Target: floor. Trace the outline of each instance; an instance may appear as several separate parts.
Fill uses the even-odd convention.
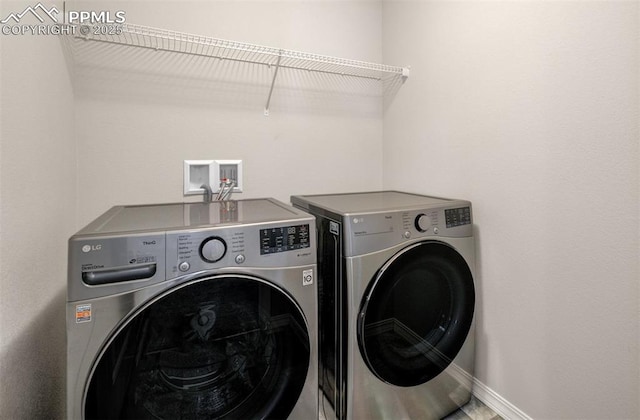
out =
[[[470,402],[454,413],[445,418],[444,420],[505,420],[473,396]]]
[[[457,411],[446,417],[442,420],[505,420],[493,411],[479,400],[472,396],[470,401],[464,406]],[[327,420],[322,409],[319,411],[319,420]]]

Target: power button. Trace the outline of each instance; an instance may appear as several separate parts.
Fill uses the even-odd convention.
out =
[[[181,272],[185,272],[189,270],[190,266],[190,265],[188,262],[184,261],[179,264],[178,268]]]

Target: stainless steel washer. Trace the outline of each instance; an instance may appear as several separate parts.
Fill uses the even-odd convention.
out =
[[[440,419],[470,400],[474,365],[474,309],[475,305],[474,262],[475,258],[471,203],[464,200],[453,200],[392,191],[366,193],[294,196],[290,199],[294,205],[315,215],[318,228],[318,282],[320,307],[319,324],[321,411],[327,419],[387,419],[391,418]]]
[[[317,417],[317,340],[316,239],[315,221],[312,216],[272,199],[114,207],[70,238],[67,319],[68,347],[67,410],[69,419],[113,418],[160,419],[200,418],[279,418],[308,419]]]

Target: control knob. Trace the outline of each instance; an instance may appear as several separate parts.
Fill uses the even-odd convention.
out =
[[[415,228],[420,232],[426,232],[431,226],[431,218],[425,214],[423,213],[420,214],[416,216],[414,224],[415,224]]]
[[[214,263],[222,259],[226,253],[227,247],[225,242],[222,238],[216,237],[210,237],[205,239],[200,246],[199,252],[201,257],[205,262]]]

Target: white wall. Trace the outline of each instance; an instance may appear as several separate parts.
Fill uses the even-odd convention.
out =
[[[639,206],[639,3],[626,1],[588,2],[561,1],[421,2],[383,1],[383,55],[386,62],[412,65],[412,76],[387,108],[384,121],[384,187],[473,200],[478,249],[478,288],[477,377],[485,385],[535,419],[636,419],[640,417],[638,222]]]
[[[65,319],[67,239],[75,230],[75,181],[76,167],[73,131],[73,97],[60,42],[56,36],[2,36],[0,40],[1,57],[0,168],[1,188],[0,199],[0,379],[0,419],[62,418],[64,414],[65,358]],[[21,12],[30,2],[3,2],[0,8],[2,19],[10,12]]]
[[[272,196],[286,202],[291,194],[376,189],[382,187],[382,106],[379,83],[345,82],[342,76],[326,77],[281,69],[272,96],[269,118],[263,115],[272,73],[271,69],[153,51],[130,50],[118,46],[80,42],[69,46],[77,52],[74,82],[76,93],[76,132],[78,140],[79,187],[79,211],[81,223],[86,223],[113,205],[185,200],[182,194],[183,159],[242,159],[244,167],[244,192],[235,198]],[[127,14],[127,22],[276,47],[377,62],[381,62],[381,1],[342,2],[324,1],[302,2],[223,2],[104,2],[105,10],[123,9]]]

